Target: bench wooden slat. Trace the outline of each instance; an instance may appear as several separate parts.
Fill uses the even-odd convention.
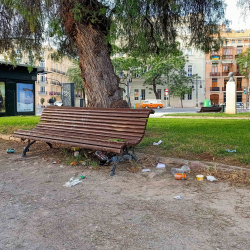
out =
[[[63,122],[59,123],[45,122],[39,122],[38,126],[50,127],[51,125],[55,127],[56,125],[60,130],[60,127],[68,127],[72,129],[76,129],[91,130],[100,131],[103,133],[113,133],[118,132],[123,133],[121,132],[127,133],[128,129],[126,128],[122,128],[117,125],[117,127],[111,126],[104,126],[102,123],[94,125],[96,126],[86,125],[82,126],[80,125],[68,124]],[[143,134],[145,130],[141,129],[132,129],[134,130],[130,130],[129,134],[131,135],[136,134]]]
[[[121,153],[122,149],[114,148],[103,146],[96,146],[87,144],[79,143],[71,141],[67,141],[63,140],[63,141],[55,139],[51,139],[39,137],[33,136],[28,136],[15,134],[15,137],[24,139],[28,139],[38,141],[52,142],[56,143],[69,145],[72,146],[76,146],[93,150],[107,151],[108,152]]]
[[[106,118],[107,120],[110,116],[111,114],[114,117],[120,117],[137,118],[148,118],[148,113],[123,113],[125,114],[117,112],[113,113],[109,112],[105,113],[106,112],[101,112],[97,111],[99,112],[95,112],[95,116],[105,116],[106,114]],[[77,111],[73,111],[69,112],[72,114],[79,115],[90,115],[94,114],[90,111],[80,111],[75,110]],[[42,113],[55,113],[55,112],[59,114],[68,114],[68,111],[64,110],[46,110],[46,111]]]
[[[100,144],[95,144],[98,145],[108,145],[112,146],[113,144],[116,145],[117,143],[117,147],[123,146],[127,143],[124,141],[125,142],[115,141],[111,141],[106,137],[107,138],[91,137],[83,137],[81,141],[82,142],[84,143],[90,141],[95,143],[99,143],[100,141]],[[13,133],[15,134],[24,135],[32,135],[36,136],[37,135],[46,135],[46,137],[51,137],[55,136],[60,137],[62,136],[62,133],[58,132],[56,133],[54,132],[52,133],[48,131],[47,132],[43,131],[33,130],[23,130],[21,129]],[[63,136],[67,138],[79,139],[78,136],[80,135],[73,133],[69,133],[67,134],[63,133]]]
[[[125,118],[117,117],[109,117],[107,120],[107,117],[103,116],[104,117],[98,116],[93,116],[95,115],[89,116],[82,115],[80,116],[76,115],[58,114],[45,114],[47,113],[43,114],[42,115],[40,120],[45,118],[48,119],[58,119],[63,117],[64,120],[79,121],[86,121],[93,122],[100,121],[100,119],[104,119],[105,121],[105,123],[118,124],[135,125],[139,125],[146,126],[148,120],[144,119],[133,118],[133,119],[126,118],[126,120],[123,119]]]
[[[103,125],[101,123],[100,125],[100,120],[96,120],[95,122],[83,121],[67,119],[55,119],[49,118],[51,119],[43,118],[43,117],[39,120],[42,121],[46,121],[48,122],[64,124],[65,123],[75,125],[75,124],[85,126],[93,126],[98,127]],[[123,128],[139,130],[145,130],[146,126],[144,125],[139,125],[123,124],[119,124],[119,128]],[[117,124],[112,124],[108,123],[108,126],[112,128],[112,127],[116,128],[117,126]],[[105,122],[107,125],[106,121]]]
[[[127,113],[131,114],[136,113],[144,113],[148,115],[149,114],[154,114],[154,110],[152,109],[141,109],[119,108],[116,109],[112,108],[93,108],[85,107],[87,108],[75,107],[65,107],[53,106],[49,106],[45,108],[48,110],[63,110],[61,109],[73,111],[75,110],[78,111],[91,111],[95,113],[97,112],[112,113],[120,112],[123,113]]]
[[[50,133],[50,135],[38,133],[35,132],[37,131],[32,132],[28,132],[24,130],[25,131],[18,131],[14,133],[17,135],[23,136],[30,137],[28,136],[42,138],[49,140],[51,139],[63,141],[68,141],[78,143],[86,144],[90,145],[103,146],[107,146],[111,148],[117,148],[121,149],[125,144],[124,142],[118,142],[120,143],[115,142],[111,142],[105,141],[107,142],[99,141],[95,141],[82,139],[78,139],[71,136],[70,138],[66,137],[51,135]]]
[[[105,134],[98,132],[100,133],[86,132],[78,131],[74,130],[74,134],[80,136],[84,138],[84,137],[97,138],[95,137],[106,139],[121,139],[126,140],[126,143],[129,144],[133,144],[133,145],[137,143],[138,144],[137,142],[141,140],[142,136],[137,137],[135,136],[124,135],[114,136],[114,134],[110,135],[111,134]],[[73,134],[72,133],[70,129],[60,129],[60,130],[56,128],[49,128],[49,132],[50,131],[54,133],[60,133],[66,136],[69,134]],[[36,128],[31,131],[33,131],[34,130],[40,132],[46,133],[48,130],[48,128],[44,127],[36,127]]]

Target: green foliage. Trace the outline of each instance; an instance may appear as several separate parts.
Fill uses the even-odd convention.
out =
[[[56,103],[56,97],[53,96],[51,99],[53,99]]]
[[[43,98],[40,99],[41,104],[42,106],[45,101],[45,99]]]
[[[236,59],[237,64],[239,64],[240,68],[240,73],[245,76],[245,77],[249,79],[250,69],[250,48],[247,48],[247,50],[241,54],[238,54],[238,57]]]
[[[78,92],[83,90],[84,88],[83,83],[83,79],[81,75],[81,71],[79,67],[79,61],[75,60],[73,62],[73,66],[69,68],[67,72],[67,76],[69,77],[69,81],[74,82],[75,90],[78,91]]]

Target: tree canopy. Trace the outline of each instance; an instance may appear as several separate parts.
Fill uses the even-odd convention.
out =
[[[52,56],[56,59],[66,54],[72,57],[79,57],[79,65],[90,107],[127,107],[126,103],[120,98],[119,80],[114,73],[113,67],[110,58],[113,48],[121,47],[125,53],[134,53],[146,57],[151,54],[158,54],[165,49],[170,49],[179,34],[183,38],[188,46],[192,45],[207,52],[213,45],[214,34],[219,35],[219,24],[226,23],[225,17],[225,6],[223,0],[117,0],[23,0],[0,0],[0,53],[14,62],[18,55],[17,48],[28,54],[31,63],[42,58],[40,52],[45,42],[57,47],[57,53]]]
[[[247,78],[249,78],[250,77],[249,73],[250,75],[250,48],[247,48],[247,50],[241,54],[238,54],[236,60],[237,64],[239,64],[240,68],[240,73],[246,77]]]

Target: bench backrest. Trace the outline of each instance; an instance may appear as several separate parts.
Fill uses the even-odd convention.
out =
[[[49,130],[58,134],[58,132],[68,134],[68,133],[73,134],[78,138],[86,136],[89,138],[107,138],[111,140],[115,140],[120,139],[125,141],[127,145],[132,146],[137,145],[142,139],[144,135],[149,115],[154,113],[154,110],[148,109],[115,109],[93,108],[60,107],[56,106],[49,106],[44,109],[40,121],[37,127],[40,130]]]

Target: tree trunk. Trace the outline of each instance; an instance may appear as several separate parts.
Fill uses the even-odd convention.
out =
[[[180,97],[181,103],[181,107],[183,108],[182,96]]]
[[[156,89],[156,84],[154,83],[155,81],[154,79],[153,84],[153,90],[157,100],[158,98],[159,100],[159,96],[158,93]]]
[[[64,16],[65,22],[65,29],[68,34],[74,41],[78,50],[79,59],[79,64],[88,101],[88,107],[117,108],[128,108],[127,102],[122,99],[119,94],[120,89],[119,86],[119,77],[116,76],[111,61],[107,44],[105,44],[105,36],[102,31],[95,27],[90,23],[76,23],[74,19],[73,13],[66,12]]]

